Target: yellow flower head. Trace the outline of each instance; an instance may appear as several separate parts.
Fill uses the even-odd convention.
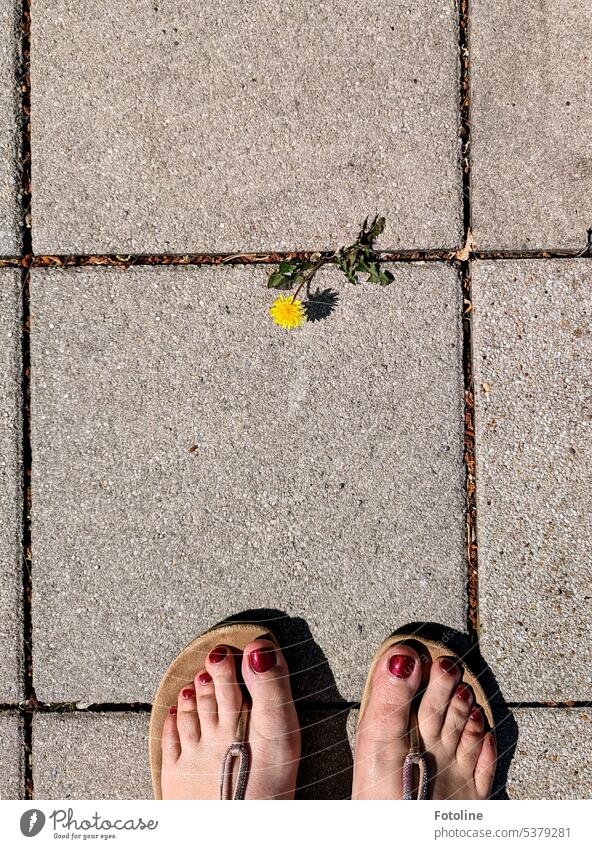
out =
[[[301,326],[306,318],[304,308],[302,302],[291,295],[279,295],[270,308],[269,312],[275,323],[284,328],[295,328]]]

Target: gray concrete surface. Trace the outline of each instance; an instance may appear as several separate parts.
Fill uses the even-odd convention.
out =
[[[20,271],[0,270],[0,703],[18,702],[23,696],[21,655],[22,641],[21,612],[22,603],[21,536],[22,487],[21,468],[21,412],[22,398],[20,388],[21,304]]]
[[[592,757],[592,714],[590,709],[566,709],[524,708],[513,711],[520,731],[515,753],[509,772],[507,786],[508,796],[512,799],[589,799],[592,795],[592,777],[590,771],[590,764]]]
[[[97,252],[202,252],[334,247],[352,239],[365,215],[385,214],[389,225],[382,243],[389,247],[438,247],[459,245],[462,231],[458,101],[458,41],[454,0],[384,3],[368,0],[356,4],[273,0],[249,6],[235,0],[199,4],[170,0],[147,6],[143,0],[129,0],[116,6],[89,0],[61,0],[36,7],[32,46],[34,250],[38,253]]]
[[[20,12],[20,3],[16,0],[4,0],[0,7],[0,255],[14,255],[20,250],[19,225],[19,179],[17,169],[19,150],[18,112],[17,45],[18,16]]]
[[[33,723],[33,780],[36,799],[89,799],[98,798],[121,799],[153,799],[148,761],[148,715],[133,713],[78,713],[62,713],[36,714]]]
[[[586,249],[588,229],[592,226],[592,170],[590,166],[590,131],[592,55],[592,19],[588,0],[567,0],[541,4],[538,0],[516,3],[511,0],[472,0],[470,8],[471,102],[472,219],[476,245],[481,248],[530,249],[561,248]]]
[[[22,741],[22,724],[19,715],[10,711],[0,714],[0,799],[22,799],[23,787],[24,748]]]
[[[147,752],[149,716],[144,713],[76,713],[37,714],[34,719],[33,736],[35,756],[33,762],[33,778],[36,799],[56,798],[71,799],[97,798],[118,799],[152,799],[152,790]],[[348,715],[346,711],[305,713],[301,718],[303,733],[302,759],[298,779],[298,798],[313,798],[317,799],[348,798],[351,791],[351,744],[346,727]],[[354,726],[349,722],[350,735]]]
[[[592,412],[592,374],[590,260],[474,262],[473,275],[479,566],[479,589],[483,655],[491,664],[506,698],[514,701],[585,700],[591,697],[589,672],[590,584],[592,549],[592,465],[590,436]]]
[[[359,697],[372,653],[389,631],[409,621],[432,618],[462,629],[465,619],[460,283],[453,268],[435,264],[396,267],[396,281],[387,289],[344,286],[335,315],[291,333],[273,325],[266,313],[273,296],[265,288],[265,268],[148,268],[34,271],[32,285],[34,638],[35,684],[41,700],[149,701],[164,669],[186,642],[227,615],[251,608],[277,608],[308,622],[309,669],[295,681],[299,694],[328,699]],[[326,653],[337,684],[336,690],[321,652]],[[329,270],[320,285],[338,282]]]

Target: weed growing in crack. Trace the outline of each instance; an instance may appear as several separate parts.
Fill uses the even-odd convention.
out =
[[[342,271],[349,283],[359,285],[362,281],[359,275],[366,275],[365,282],[386,286],[395,278],[391,272],[382,268],[379,257],[374,250],[374,243],[385,227],[385,218],[376,216],[370,223],[367,217],[354,243],[327,254],[315,254],[305,259],[296,258],[283,260],[276,271],[270,274],[267,281],[268,288],[283,291],[294,291],[289,295],[279,294],[269,311],[276,324],[287,329],[299,328],[306,320],[317,321],[328,318],[334,310],[338,301],[338,293],[331,289],[311,291],[311,284],[318,271],[325,265],[332,264]],[[305,297],[298,297],[304,289]]]

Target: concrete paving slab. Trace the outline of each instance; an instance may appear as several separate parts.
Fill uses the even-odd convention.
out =
[[[35,270],[32,285],[34,639],[36,695],[46,701],[122,702],[151,700],[164,668],[187,642],[226,616],[269,607],[298,618],[297,629],[289,629],[297,693],[319,699],[358,698],[375,648],[393,628],[422,618],[464,628],[466,580],[462,451],[461,287],[454,269],[434,264],[392,268],[397,280],[388,289],[345,287],[334,315],[293,332],[281,330],[266,316],[270,300],[263,268],[164,268]],[[338,284],[335,271],[327,271],[319,286]]]
[[[481,648],[507,698],[513,701],[587,700],[591,694],[586,648],[589,644],[592,531],[590,526],[592,465],[590,434],[592,415],[592,350],[590,343],[592,309],[590,261],[584,260],[475,262],[473,276],[480,613],[482,628]]]
[[[17,713],[0,713],[0,799],[9,800],[17,800],[23,798],[23,786],[24,752],[22,732],[22,722]]]
[[[59,0],[36,8],[32,40],[34,247],[37,253],[205,252],[335,247],[351,239],[366,215],[386,214],[385,247],[435,247],[459,245],[462,240],[458,94],[458,38],[455,0],[338,3],[273,0],[249,6],[235,0],[188,5],[180,0],[163,0],[148,7],[143,0],[129,0],[116,6],[89,0]]]
[[[20,271],[0,270],[0,642],[0,703],[16,703],[23,697],[21,651],[22,647],[21,592],[22,579],[21,562],[21,513],[22,509],[21,450],[21,386],[20,363],[21,300]]]
[[[33,730],[33,776],[36,799],[57,798],[73,799],[96,798],[119,799],[151,799],[152,793],[147,751],[149,715],[145,713],[78,713],[44,714],[35,716]],[[319,799],[348,798],[351,794],[351,744],[346,730],[348,711],[325,713],[314,712],[302,718],[303,734],[303,752],[298,781],[298,797]]]
[[[4,0],[0,9],[0,255],[13,255],[18,253],[20,248],[19,225],[20,192],[18,171],[19,139],[19,124],[18,111],[19,107],[17,38],[20,12],[20,3],[15,0]]]
[[[470,11],[471,75],[471,178],[472,220],[477,248],[524,249],[565,248],[585,250],[592,219],[592,170],[590,166],[590,138],[589,115],[592,110],[592,91],[589,82],[592,71],[592,19],[588,0],[567,0],[543,5],[536,0],[516,4],[513,0],[473,0]]]
[[[135,713],[90,713],[89,712],[36,714],[33,723],[33,782],[35,799],[153,799],[148,760],[148,715]]]
[[[520,731],[513,759],[509,771],[507,786],[508,797],[512,799],[589,799],[592,794],[592,782],[590,774],[590,760],[592,756],[592,714],[589,709],[521,708],[513,712]],[[500,744],[504,743],[501,735]],[[500,753],[504,752],[501,744]]]

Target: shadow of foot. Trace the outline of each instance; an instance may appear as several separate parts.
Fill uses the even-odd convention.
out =
[[[269,628],[276,638],[285,656],[290,669],[293,694],[302,729],[302,753],[298,777],[297,798],[310,799],[345,799],[350,797],[353,766],[353,758],[347,730],[350,708],[343,703],[326,657],[314,639],[306,621],[299,617],[291,617],[279,610],[263,608],[243,611],[228,618],[227,622],[255,622]]]

